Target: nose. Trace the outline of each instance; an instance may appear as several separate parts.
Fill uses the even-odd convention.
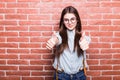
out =
[[[68,23],[71,24],[72,23],[69,19]]]

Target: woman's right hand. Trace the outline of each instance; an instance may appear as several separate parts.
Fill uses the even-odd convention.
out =
[[[58,42],[59,41],[56,35],[56,32],[53,32],[52,37],[47,41],[46,46],[47,49],[52,50],[53,48]]]

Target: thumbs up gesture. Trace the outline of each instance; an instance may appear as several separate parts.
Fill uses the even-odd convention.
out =
[[[82,50],[86,50],[90,47],[89,46],[90,39],[88,40],[85,34],[85,32],[83,32],[82,35],[81,40],[80,38],[79,44]],[[89,37],[88,36],[88,38],[89,38]]]
[[[46,46],[47,49],[52,50],[53,47],[58,43],[58,39],[56,35],[56,32],[53,32],[52,37],[47,41]]]

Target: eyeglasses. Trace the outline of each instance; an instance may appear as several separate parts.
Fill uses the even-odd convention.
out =
[[[74,17],[70,19],[64,18],[64,23],[68,24],[69,22],[74,23],[76,22],[76,18]]]

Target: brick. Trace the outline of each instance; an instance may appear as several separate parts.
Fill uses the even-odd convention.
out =
[[[114,75],[113,80],[120,80],[120,76],[115,76]]]
[[[102,42],[107,42],[105,43],[110,42],[108,43],[113,42],[120,42],[120,38],[116,37],[115,38],[113,37],[114,38],[105,37],[104,38],[100,38],[101,43]]]
[[[26,20],[27,19],[27,15],[5,15],[5,19],[8,20]]]
[[[6,7],[7,5],[7,8],[29,8],[29,4],[25,4],[24,2],[24,4],[20,3],[9,3],[11,4],[7,3]]]
[[[30,29],[30,31],[52,31],[52,27],[50,26],[31,26]]]
[[[28,54],[29,53],[29,49],[7,49],[7,53],[18,53],[23,54],[21,53],[25,54],[24,53]]]
[[[8,20],[10,21],[0,21],[0,25],[17,25],[17,21],[12,21]]]
[[[101,77],[93,77],[92,80],[112,80],[112,77],[106,77],[108,76],[104,77],[105,76]]]
[[[33,43],[21,43],[20,46],[20,48],[40,48],[40,44],[35,44],[37,43],[31,44]]]
[[[16,55],[11,55],[13,54],[9,55],[5,54],[0,54],[0,59],[18,59],[18,56]]]
[[[120,66],[119,65],[115,65],[114,67],[113,65],[113,70],[120,70]]]
[[[1,71],[0,72],[0,76],[4,76],[5,74],[5,72]]]
[[[110,25],[112,23],[111,20],[89,20],[87,24],[90,25]]]
[[[53,80],[53,77],[45,77],[45,80]]]
[[[120,64],[120,60],[111,60],[107,59],[109,60],[100,60],[100,64],[108,65],[111,64]]]
[[[99,30],[99,27],[97,26],[92,26],[94,25],[90,26],[92,25],[88,26],[83,26],[83,30],[86,30],[95,31]]]
[[[48,38],[40,37],[41,38],[36,37],[38,38],[30,38],[30,42],[47,42]]]
[[[40,2],[40,0],[18,0],[18,2]]]
[[[54,70],[53,66],[47,65],[45,65],[45,70],[49,71],[53,71]]]
[[[118,49],[103,49],[102,48],[101,53],[113,53],[111,54],[116,53],[120,53],[120,50]]]
[[[87,71],[87,75],[90,76],[100,76],[101,75],[100,71]]]
[[[101,26],[100,29],[102,31],[114,31],[112,30],[116,31],[120,31],[120,27],[118,26]]]
[[[22,80],[44,80],[44,78],[42,77],[22,77]]]
[[[99,70],[97,71],[102,70],[112,70],[112,66],[101,66],[103,65],[99,66],[100,65],[96,66],[89,66],[89,69],[92,70]]]
[[[16,2],[16,0],[1,0],[1,2]]]
[[[111,46],[111,44],[107,43],[91,43],[90,48],[94,48],[92,47],[99,48],[110,48]]]
[[[120,21],[118,20],[119,21],[115,20],[113,21],[113,25],[120,25]]]
[[[113,9],[113,13],[119,13],[120,11],[119,7],[116,7]]]
[[[7,38],[7,42],[29,42],[29,38],[23,38],[20,37],[16,38]]]
[[[5,6],[5,4],[4,3],[0,3],[0,8],[4,8]]]
[[[109,32],[104,31],[100,32],[92,32],[90,33],[92,37],[93,36],[100,36],[104,37],[108,36],[109,37],[113,36],[113,32]]]
[[[19,21],[19,25],[41,25],[41,21]]]
[[[15,13],[15,9],[0,9],[0,13],[6,13],[4,14],[9,13]]]
[[[6,60],[0,60],[0,65],[5,65],[6,64]]]
[[[14,43],[0,43],[0,48],[18,48],[18,44]]]
[[[32,76],[52,76],[53,74],[53,72],[32,72]]]
[[[109,7],[95,7],[94,9],[92,8],[88,8],[87,11],[89,13],[111,13],[112,11],[113,10]]]
[[[8,76],[30,76],[30,71],[7,71],[6,74]]]
[[[0,15],[0,20],[3,20],[4,16],[3,18],[3,15]],[[2,29],[0,26],[0,31]]]
[[[120,71],[105,71],[101,73],[103,74],[101,75],[120,75]]]
[[[119,59],[120,58],[120,54],[113,54],[113,58],[115,59]]]
[[[35,60],[40,59],[41,59],[41,55],[37,55],[29,54],[30,55],[26,54],[28,55],[20,55],[20,59],[37,59]]]
[[[92,49],[88,49],[86,52],[90,54],[93,54],[100,53],[99,49],[95,48],[97,49],[90,48]]]
[[[120,2],[101,2],[101,7],[120,7]]]
[[[38,14],[39,12],[39,10],[35,9],[17,9],[17,13],[21,14],[19,13],[24,14]]]
[[[109,54],[109,55],[102,54],[104,55],[100,54],[96,54],[92,55],[89,55],[89,58],[92,59],[112,59],[112,55]]]
[[[51,51],[44,49],[31,49],[31,53],[36,53],[43,54],[47,53],[46,54],[51,52]]]
[[[115,32],[115,36],[118,37],[120,36],[120,32]]]
[[[116,44],[115,42],[113,45],[112,43],[112,48],[119,48],[120,50],[120,44],[118,43]]]
[[[7,64],[20,65],[28,65],[29,63],[29,61],[25,60],[9,60],[8,59]]]
[[[39,32],[20,32],[19,35],[22,36],[41,36],[41,33]]]
[[[0,36],[4,37],[5,36],[18,36],[18,33],[16,32],[0,32]]]
[[[32,65],[51,65],[52,64],[51,61],[47,60],[31,60],[30,63]]]
[[[5,42],[5,38],[0,38],[0,42]]]
[[[43,37],[44,36],[51,36],[52,34],[52,32],[50,31],[45,31],[41,33]]]
[[[0,66],[0,70],[18,70],[18,66]]]
[[[0,53],[5,53],[5,49],[0,49]]]
[[[28,18],[30,20],[50,20],[51,16],[49,15],[42,14],[44,15],[40,14],[42,15],[29,15]]]
[[[43,70],[43,66],[19,66],[19,70],[32,70],[36,71],[34,70],[38,71],[39,69],[39,71],[42,70]]]
[[[53,55],[43,55],[42,58],[45,59],[53,59],[54,58]]]
[[[99,64],[99,60],[95,60],[94,58],[94,60],[90,59],[87,60],[88,65],[98,65]]]

